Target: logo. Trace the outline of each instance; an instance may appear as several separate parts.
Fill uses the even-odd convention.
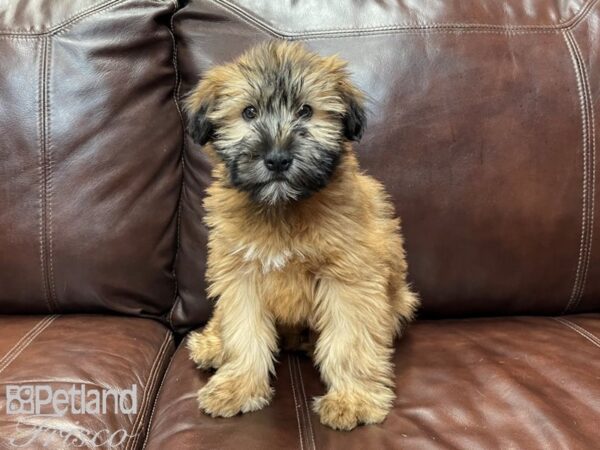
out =
[[[67,389],[56,389],[49,385],[20,384],[6,385],[6,414],[22,416],[15,419],[18,425],[14,437],[6,438],[12,447],[21,448],[30,448],[35,441],[47,447],[58,439],[70,447],[103,448],[118,448],[133,436],[124,429],[103,429],[95,431],[88,430],[80,426],[78,421],[74,421],[72,427],[67,430],[57,429],[53,418],[68,415],[91,414],[95,415],[112,414],[122,414],[126,415],[137,414],[137,384],[132,384],[129,389],[104,389],[88,387],[84,384],[74,385]],[[25,420],[24,416],[40,417],[33,426],[29,420]]]
[[[27,386],[7,385],[6,390],[6,414],[34,414],[35,409],[34,404],[33,386],[29,385]]]
[[[137,385],[133,384],[129,390],[88,388],[83,384],[77,385],[73,384],[70,389],[54,389],[49,385],[6,385],[6,414],[11,415],[31,415],[60,417],[68,413],[72,415],[89,414],[97,415],[110,413],[121,414],[137,414]]]

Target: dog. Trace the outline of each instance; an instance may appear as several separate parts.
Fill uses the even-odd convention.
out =
[[[307,326],[317,334],[313,355],[328,393],[314,400],[313,407],[322,423],[335,429],[350,430],[360,424],[382,423],[395,399],[392,358],[394,337],[412,320],[420,301],[407,282],[407,269],[399,220],[381,183],[361,172],[351,142],[360,140],[366,125],[364,94],[352,84],[345,62],[336,56],[323,57],[309,51],[301,44],[272,41],[255,47],[231,63],[211,68],[186,99],[190,136],[214,158],[213,181],[204,200],[205,222],[209,230],[207,271],[208,297],[216,300],[213,316],[203,330],[192,332],[186,342],[192,359],[199,368],[217,370],[198,394],[199,407],[208,415],[226,417],[262,409],[273,396],[270,380],[279,346],[277,325],[300,329]]]

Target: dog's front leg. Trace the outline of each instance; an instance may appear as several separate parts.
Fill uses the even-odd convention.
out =
[[[329,391],[322,397],[315,398],[314,411],[319,414],[322,423],[336,429],[349,430],[360,424],[382,423],[394,402],[391,355],[394,332],[394,315],[387,297],[386,280],[377,274],[365,274],[365,279],[347,282],[329,278],[320,280],[317,290],[315,325],[319,332],[319,336],[314,357]]]
[[[196,363],[197,367],[201,369],[218,368],[222,365],[224,355],[221,334],[221,321],[222,311],[217,305],[214,310],[213,315],[209,321],[203,329],[190,332],[186,344],[190,354],[190,358]]]
[[[266,310],[257,293],[257,282],[249,275],[242,275],[230,281],[221,291],[217,307],[220,313],[220,333],[223,349],[223,363],[212,378],[198,393],[199,407],[208,414],[214,416],[229,417],[241,412],[243,413],[258,410],[268,404],[273,394],[269,384],[269,375],[273,370],[273,354],[276,349],[277,339],[274,321],[270,313]]]

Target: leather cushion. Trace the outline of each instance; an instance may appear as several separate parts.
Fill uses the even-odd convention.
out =
[[[22,0],[3,4],[0,16],[0,202],[0,306],[3,313],[26,313],[115,311],[131,314],[160,315],[170,308],[176,294],[173,268],[176,246],[177,206],[181,183],[182,122],[173,95],[176,82],[173,42],[168,23],[176,4],[157,0],[79,0],[67,3],[44,0]]]
[[[82,315],[54,316],[0,316],[0,444],[0,448],[54,449],[59,450],[76,448],[108,448],[107,439],[114,434],[113,443],[122,443],[122,449],[139,448],[144,438],[156,392],[174,348],[172,333],[159,323],[148,319]],[[6,385],[48,386],[55,392],[59,389],[70,390],[74,385],[78,390],[83,384],[88,391],[104,389],[130,389],[136,384],[137,413],[115,413],[110,399],[106,414],[79,414],[69,406],[66,415],[52,417],[26,413],[8,415]],[[53,411],[42,405],[40,412],[49,413]],[[28,404],[22,404],[22,408],[29,408]],[[92,398],[88,395],[88,405]]]
[[[181,92],[183,96],[209,67],[232,59],[251,46],[271,38],[304,40],[309,48],[325,54],[337,54],[348,60],[353,79],[370,97],[367,132],[357,148],[362,167],[385,184],[402,219],[411,281],[423,299],[422,318],[476,315],[545,314],[592,311],[600,309],[600,263],[600,237],[599,179],[594,161],[596,132],[600,127],[599,1],[524,2],[516,0],[506,2],[480,1],[410,2],[344,1],[325,6],[319,2],[269,1],[195,0],[176,13],[174,22],[182,81]],[[181,289],[170,319],[176,328],[187,329],[205,321],[211,313],[204,286],[206,231],[202,224],[202,195],[210,179],[210,164],[189,138],[186,143],[181,225],[181,248],[176,269]]]
[[[260,411],[228,419],[212,419],[198,411],[195,392],[205,384],[211,374],[195,369],[184,347],[178,347],[163,384],[150,428],[147,449],[184,448],[208,449],[269,448],[330,449],[400,448],[405,449],[491,448],[595,448],[600,437],[597,425],[600,420],[600,314],[563,317],[558,319],[535,317],[427,321],[416,322],[398,344],[395,356],[397,401],[384,424],[357,428],[350,432],[337,432],[323,426],[310,408],[311,398],[325,392],[310,359],[292,354],[280,355],[273,384],[277,392],[272,404]]]

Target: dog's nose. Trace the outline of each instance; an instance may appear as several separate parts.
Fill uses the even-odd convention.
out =
[[[292,159],[290,155],[285,153],[279,152],[270,152],[265,158],[265,164],[268,170],[275,172],[284,172],[288,170],[292,163]]]

